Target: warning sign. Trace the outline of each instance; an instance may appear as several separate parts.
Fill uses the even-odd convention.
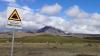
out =
[[[10,9],[7,10],[9,10],[8,13],[9,11],[8,15],[9,13],[8,20],[7,26],[10,28],[21,29],[21,18],[17,10],[18,9],[13,9],[13,11],[11,7]],[[11,13],[11,11],[12,11],[12,12]]]
[[[9,20],[17,21],[21,21],[21,20],[18,13],[16,9],[12,12],[12,13],[8,19]]]

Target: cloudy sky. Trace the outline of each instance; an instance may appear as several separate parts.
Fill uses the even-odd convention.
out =
[[[22,21],[22,25],[23,29],[32,30],[41,28],[47,25],[48,26],[52,26],[56,28],[60,29],[66,32],[79,33],[84,33],[99,34],[100,32],[100,0],[0,0],[0,31],[4,30],[5,31],[8,29],[4,26],[7,24],[7,10],[9,7],[13,7],[21,10],[21,14],[23,16],[20,18],[24,19]]]

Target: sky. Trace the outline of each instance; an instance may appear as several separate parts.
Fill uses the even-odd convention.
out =
[[[23,12],[19,14],[23,15],[22,16],[22,26],[24,30],[29,30],[31,31],[39,29],[45,26],[51,26],[62,30],[66,32],[67,34],[67,32],[74,33],[83,33],[96,34],[100,34],[100,4],[100,0],[0,0],[0,23],[1,21],[0,26],[0,31],[5,31],[9,30],[4,26],[7,24],[7,10],[9,7],[13,7],[22,10],[19,12]]]

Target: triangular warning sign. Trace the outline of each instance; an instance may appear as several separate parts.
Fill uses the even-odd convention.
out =
[[[9,20],[17,21],[21,21],[21,20],[18,13],[16,9],[12,12],[12,13],[8,19]]]

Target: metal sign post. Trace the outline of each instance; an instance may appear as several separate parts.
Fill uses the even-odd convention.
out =
[[[11,56],[14,56],[13,52],[14,54],[14,42],[15,34],[15,30],[14,28],[12,33],[13,33],[12,39],[11,50]]]
[[[12,36],[11,49],[11,56],[14,56],[14,41],[16,29],[21,29],[21,19],[18,13],[17,9],[14,9],[11,14],[8,18],[8,26],[7,24],[8,27],[13,29],[12,32]],[[10,9],[8,12],[11,11]]]

